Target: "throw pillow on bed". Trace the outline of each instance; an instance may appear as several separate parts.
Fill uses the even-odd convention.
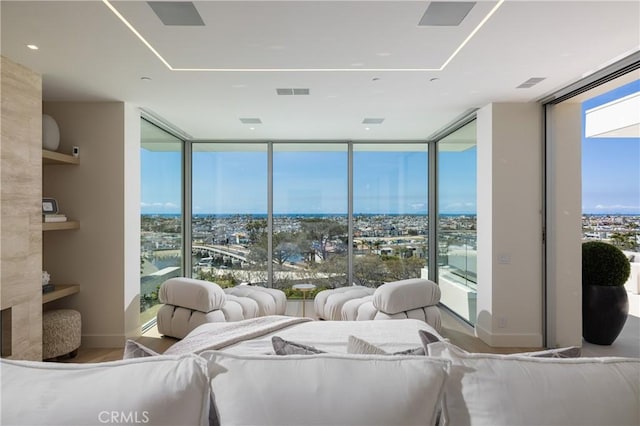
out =
[[[446,384],[444,410],[446,424],[455,425],[495,426],[520,424],[577,426],[596,425],[640,425],[640,412],[637,407],[640,396],[640,360],[628,358],[583,358],[559,359],[527,356],[468,353],[447,342],[439,342],[428,345],[429,356],[452,361],[449,379]]]
[[[320,350],[314,347],[306,345],[285,340],[277,336],[272,336],[272,342],[273,348],[276,355],[307,355],[325,353],[325,351]]]
[[[547,358],[577,358],[581,356],[581,348],[576,346],[570,346],[572,347],[558,348],[538,351],[509,354],[499,354],[496,356],[509,357],[526,356],[530,357]],[[419,336],[422,342],[424,349],[429,355],[433,355],[429,350],[430,345],[441,341],[448,342],[450,346],[454,346],[459,351],[465,353],[470,353],[463,349],[450,343],[447,339],[443,340],[440,339],[436,336],[424,330],[419,330]]]
[[[195,355],[159,356],[89,364],[53,363],[7,360],[0,360],[1,374],[0,425],[66,425],[131,424],[201,426],[208,422],[211,395],[207,361]]]
[[[427,357],[406,356],[396,357],[369,355],[323,354],[282,356],[262,355],[240,355],[207,350],[200,355],[208,360],[216,411],[221,425],[300,426],[329,425],[352,426],[435,425],[437,413],[442,401],[443,392],[450,361]]]
[[[385,355],[425,355],[425,349],[421,347],[409,349],[397,352],[390,353],[364,340],[354,336],[349,336],[348,340],[347,349],[347,354],[362,354]]]

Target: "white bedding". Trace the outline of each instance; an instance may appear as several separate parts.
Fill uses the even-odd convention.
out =
[[[434,328],[422,321],[411,319],[398,319],[400,320],[378,321],[314,321],[298,324],[248,340],[225,347],[224,351],[229,353],[250,355],[265,354],[273,354],[271,336],[278,336],[286,340],[312,346],[324,351],[334,353],[346,353],[348,337],[352,335],[362,339],[389,352],[394,352],[421,347],[421,342],[417,330],[426,330],[437,336],[440,336]]]

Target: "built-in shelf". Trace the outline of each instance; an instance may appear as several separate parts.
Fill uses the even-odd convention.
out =
[[[80,229],[80,222],[72,220],[68,221],[62,222],[43,222],[43,231],[69,230],[76,229]]]
[[[43,294],[42,301],[43,304],[74,294],[78,293],[80,290],[80,286],[77,284],[55,284],[55,290],[49,293]]]
[[[79,158],[70,155],[42,149],[43,164],[48,165],[79,165]]]

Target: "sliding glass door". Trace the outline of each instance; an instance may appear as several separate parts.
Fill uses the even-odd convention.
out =
[[[184,275],[182,268],[182,240],[183,236],[182,203],[182,157],[183,141],[143,119],[141,123],[141,232],[140,275],[140,301],[141,321],[143,325],[154,318],[159,307],[158,288],[166,279]]]
[[[437,244],[438,256],[438,281],[442,295],[442,303],[468,322],[476,323],[477,275],[476,190],[477,173],[476,122],[473,121],[444,138],[437,143],[438,151],[438,238]]]

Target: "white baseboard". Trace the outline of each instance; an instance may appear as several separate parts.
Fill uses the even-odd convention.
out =
[[[492,333],[476,323],[475,328],[475,335],[488,345],[494,347],[513,347],[536,348],[541,348],[543,339],[541,333]]]

